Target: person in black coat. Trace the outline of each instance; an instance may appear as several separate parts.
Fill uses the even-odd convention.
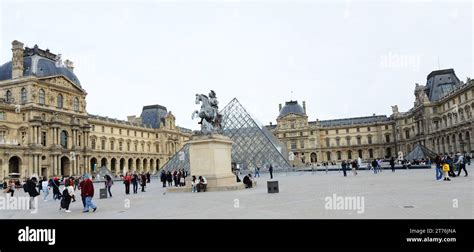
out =
[[[343,173],[345,177],[347,176],[346,171],[347,163],[344,161],[342,161],[341,165]]]
[[[172,187],[173,176],[172,175],[170,171],[169,170],[166,177],[168,184],[169,185],[167,186]]]
[[[131,183],[132,181],[133,189],[133,193],[136,194],[137,194],[138,190],[138,184],[139,180],[138,182],[139,178],[138,175],[134,172],[132,176]]]
[[[140,178],[141,184],[141,192],[145,192],[146,182],[147,184],[147,178],[146,174],[142,173],[141,176],[141,180]]]
[[[163,182],[163,187],[166,187],[167,178],[165,170],[162,170],[160,177],[162,184]]]
[[[36,196],[37,197],[39,194],[37,190],[37,179],[34,177],[26,181],[25,188],[24,186],[25,192],[27,192],[29,194],[30,198],[29,205],[31,210],[32,209],[36,208],[33,203]]]
[[[146,183],[150,183],[151,181],[151,176],[150,172],[147,172],[146,175],[147,180]]]
[[[391,157],[390,162],[390,167],[391,165],[392,172],[395,172],[395,162],[394,157]]]
[[[243,179],[243,183],[245,184],[245,188],[252,188],[252,180],[249,178],[251,178],[251,174],[246,175]]]
[[[270,165],[269,170],[271,179],[273,179],[273,169],[272,165]]]

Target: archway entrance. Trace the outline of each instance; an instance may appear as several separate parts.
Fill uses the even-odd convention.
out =
[[[143,171],[148,171],[148,166],[147,159],[144,159],[143,162]]]
[[[101,161],[101,167],[104,167],[105,166],[106,168],[108,163],[106,158],[102,158]]]
[[[60,164],[61,170],[61,175],[67,177],[72,175],[70,169],[70,164],[69,157],[68,159],[65,155],[64,157],[62,157],[60,161],[61,165]]]
[[[311,153],[310,157],[311,163],[316,163],[317,161],[317,157],[316,153]]]
[[[122,158],[120,160],[120,173],[124,174],[123,173],[125,165],[125,160],[126,159]]]
[[[140,165],[140,159],[136,159],[136,164],[135,169],[138,171],[140,171],[141,166]]]
[[[97,168],[97,159],[95,158],[91,158],[90,163],[90,168],[92,172],[95,172]]]
[[[156,162],[156,170],[158,171],[160,168],[160,159],[157,159]]]
[[[152,159],[150,159],[149,170],[150,171],[152,171],[154,167],[154,160]]]
[[[112,158],[111,161],[111,171],[112,173],[116,173],[116,166],[117,160],[114,158]]]
[[[133,160],[131,157],[128,161],[128,171],[132,171],[133,169]]]
[[[20,171],[21,161],[19,157],[15,156],[14,156],[9,159],[9,173],[20,173]]]

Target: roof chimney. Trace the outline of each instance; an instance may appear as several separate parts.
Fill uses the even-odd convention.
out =
[[[15,39],[12,43],[12,79],[16,79],[22,77],[23,77],[23,73],[24,69],[23,60],[24,50],[23,46],[24,44],[16,40]]]
[[[303,103],[303,108],[305,115],[306,113],[306,105],[305,101],[301,102]]]
[[[279,107],[279,112],[280,112],[282,108],[282,104],[280,102]]]

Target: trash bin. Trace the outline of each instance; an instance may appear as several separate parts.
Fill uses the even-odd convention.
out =
[[[267,181],[267,185],[268,193],[279,193],[279,188],[278,181]]]
[[[107,188],[101,188],[100,191],[100,199],[103,199],[108,197],[107,194],[108,196]]]

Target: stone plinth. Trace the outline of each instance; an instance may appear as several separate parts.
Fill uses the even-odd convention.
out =
[[[191,191],[191,180],[192,176],[196,176],[197,179],[200,176],[204,176],[207,181],[207,191],[239,190],[245,188],[244,183],[237,183],[235,174],[232,173],[231,168],[231,158],[232,140],[229,138],[219,134],[215,134],[211,135],[195,135],[189,143],[189,149],[190,171],[186,180],[186,187],[178,188],[169,188],[168,192]]]

